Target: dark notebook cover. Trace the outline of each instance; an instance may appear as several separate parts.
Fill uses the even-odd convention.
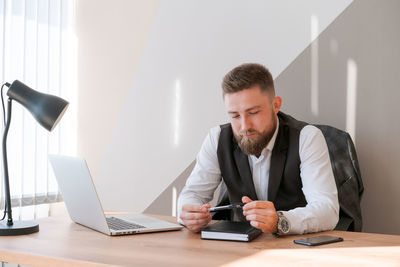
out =
[[[245,222],[221,221],[214,224],[208,226],[201,231],[201,238],[204,239],[228,240],[239,241],[245,241],[247,242],[252,240],[263,232],[259,229],[252,227],[249,223]]]

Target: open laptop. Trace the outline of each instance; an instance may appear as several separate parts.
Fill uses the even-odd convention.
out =
[[[141,233],[162,231],[179,230],[184,226],[167,222],[140,214],[105,215],[99,199],[86,162],[83,158],[54,155],[49,155],[49,159],[53,168],[59,187],[71,219],[75,222],[103,233],[109,235],[121,235]]]

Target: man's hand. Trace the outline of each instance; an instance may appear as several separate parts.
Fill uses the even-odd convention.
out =
[[[198,232],[206,225],[211,221],[211,216],[208,210],[211,206],[209,204],[205,204],[201,206],[199,205],[195,205],[187,204],[182,207],[182,211],[180,217],[184,224],[190,231],[194,232]]]
[[[278,215],[277,214],[273,203],[269,201],[252,201],[248,196],[242,197],[242,203],[246,203],[243,207],[243,214],[253,227],[261,229],[263,232],[268,234],[277,232]]]

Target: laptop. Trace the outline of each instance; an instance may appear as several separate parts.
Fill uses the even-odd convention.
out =
[[[54,171],[57,182],[69,214],[72,220],[77,223],[90,228],[111,236],[163,231],[180,230],[183,226],[157,219],[141,214],[131,214],[105,215],[99,199],[89,170],[84,158],[55,155],[49,155],[49,159]]]

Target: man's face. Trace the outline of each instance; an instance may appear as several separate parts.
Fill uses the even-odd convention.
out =
[[[240,147],[244,153],[254,155],[259,157],[262,151],[266,146],[274,134],[276,127],[277,114],[281,106],[281,98],[277,96],[273,97],[266,93],[262,93],[258,85],[235,93],[229,93],[224,96],[224,100],[227,111],[229,115],[234,135]]]

